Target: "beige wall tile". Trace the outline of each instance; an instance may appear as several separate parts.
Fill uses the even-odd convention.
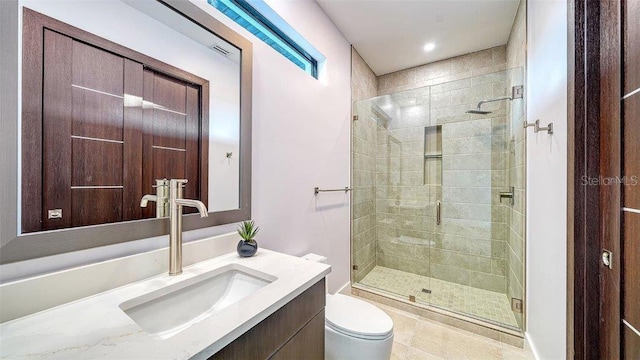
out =
[[[507,51],[505,45],[501,46],[431,63],[405,70],[383,75],[378,77],[378,95],[382,95],[425,86],[444,83],[457,80],[471,77],[474,71],[485,73],[500,71],[504,70],[505,65],[507,62]]]
[[[469,275],[469,284],[470,286],[495,292],[506,293],[506,277],[502,276],[484,273],[471,271]]]
[[[493,66],[493,49],[488,50],[484,50],[461,56],[452,59],[451,66],[451,72],[455,74],[477,69]]]
[[[378,84],[378,79],[370,68],[354,48],[352,48],[352,101],[373,97],[376,95]]]

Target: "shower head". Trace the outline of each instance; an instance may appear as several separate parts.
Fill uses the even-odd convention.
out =
[[[494,111],[486,111],[481,109],[482,104],[490,102],[492,102],[504,100],[511,100],[514,98],[510,97],[502,97],[498,98],[485,100],[480,101],[477,106],[477,109],[473,110],[466,111],[466,113],[477,114],[482,114],[480,115],[489,114],[493,112]]]
[[[466,111],[466,113],[483,115],[492,113],[494,111],[487,111],[481,109],[482,104],[486,103],[499,101],[506,100],[522,99],[524,90],[522,85],[517,85],[512,87],[511,92],[511,96],[507,96],[491,99],[483,100],[479,102],[476,109],[472,110]]]

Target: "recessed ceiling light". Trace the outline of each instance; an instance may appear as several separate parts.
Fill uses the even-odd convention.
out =
[[[433,43],[428,43],[424,46],[424,50],[427,51],[431,51],[435,49],[435,44]]]

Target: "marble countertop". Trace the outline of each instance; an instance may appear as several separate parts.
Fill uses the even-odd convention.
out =
[[[40,358],[63,359],[205,359],[218,351],[330,273],[330,266],[267,250],[261,248],[255,256],[248,258],[241,258],[235,253],[226,254],[185,267],[183,273],[178,276],[160,275],[0,324],[0,358],[7,359]],[[146,333],[120,309],[119,305],[123,302],[229,264],[237,264],[275,276],[276,280],[243,299],[193,325],[168,339],[160,340]],[[32,296],[47,296],[48,289]]]

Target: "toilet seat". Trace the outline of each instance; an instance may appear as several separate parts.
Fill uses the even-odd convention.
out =
[[[344,295],[327,295],[325,311],[326,325],[332,329],[345,335],[357,338],[369,340],[381,340],[393,335],[393,322],[391,318],[380,309],[373,305],[362,300]]]

